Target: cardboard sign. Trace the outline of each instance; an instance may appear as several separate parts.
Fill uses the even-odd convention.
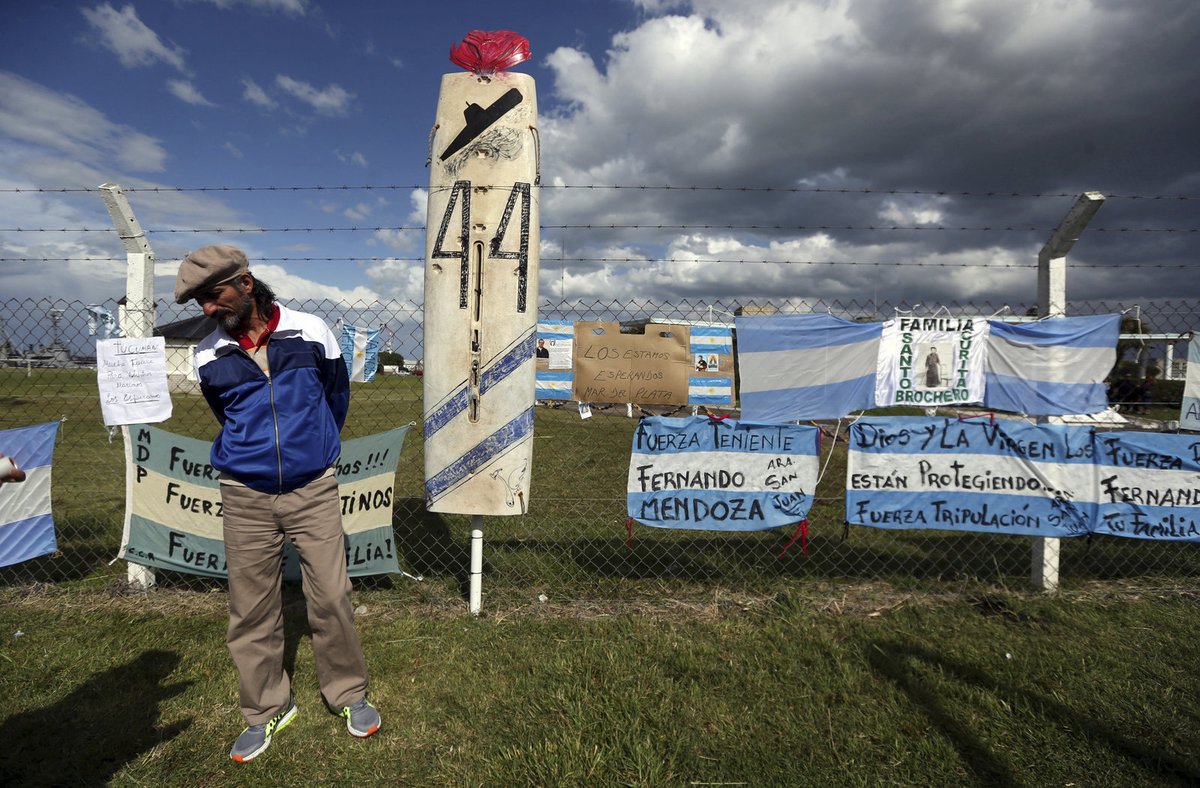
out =
[[[684,326],[647,324],[644,334],[621,334],[619,323],[603,322],[577,322],[575,326],[575,370],[572,398],[581,402],[596,402],[686,405],[688,401],[691,360],[688,328]]]

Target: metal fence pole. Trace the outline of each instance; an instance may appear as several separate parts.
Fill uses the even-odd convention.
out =
[[[101,196],[127,253],[126,302],[120,322],[124,336],[136,338],[147,338],[153,336],[155,317],[154,286],[154,255],[140,225],[119,185],[108,183],[99,186]],[[127,561],[127,580],[132,585],[143,588],[150,588],[156,583],[153,569]]]
[[[1038,258],[1038,309],[1040,317],[1054,317],[1066,315],[1066,257],[1106,198],[1098,192],[1085,192],[1080,196],[1040,251]],[[1050,592],[1056,591],[1059,584],[1060,539],[1035,536],[1032,541],[1031,584],[1035,589]],[[1061,419],[1054,417],[1039,417],[1039,423],[1061,423]]]

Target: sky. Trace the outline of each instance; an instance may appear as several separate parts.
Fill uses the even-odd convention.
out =
[[[542,157],[540,294],[544,312],[558,304],[684,303],[727,310],[744,303],[954,305],[1036,303],[1037,253],[1081,192],[1098,191],[1107,198],[1068,258],[1067,298],[1132,304],[1200,299],[1200,62],[1200,5],[1191,0],[584,0],[420,3],[348,0],[152,0],[9,2],[4,3],[0,42],[0,298],[113,304],[125,291],[125,253],[96,189],[103,182],[122,185],[156,255],[156,295],[169,301],[180,256],[206,243],[237,243],[285,301],[324,298],[347,304],[422,302],[427,147],[441,75],[458,71],[448,53],[470,30],[514,30],[529,39],[533,58],[513,68],[536,79]]]

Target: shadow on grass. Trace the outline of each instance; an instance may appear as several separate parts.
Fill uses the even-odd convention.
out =
[[[1200,783],[1200,771],[1193,765],[1126,735],[1111,724],[1082,714],[1048,695],[1011,686],[975,666],[914,643],[884,640],[868,643],[867,659],[875,672],[896,685],[958,751],[965,766],[981,784],[1012,785],[1019,783],[1013,770],[1003,758],[992,751],[973,730],[965,715],[957,715],[944,689],[923,679],[922,672],[935,673],[940,681],[953,680],[984,690],[1011,704],[1034,710],[1061,729],[1081,732],[1091,741],[1105,746],[1115,754],[1127,758],[1153,778],[1195,784]]]
[[[184,692],[191,682],[163,683],[181,661],[174,652],[151,650],[123,665],[95,674],[66,697],[42,709],[15,714],[0,724],[0,785],[98,785],[106,783],[127,764],[158,745],[169,742],[190,726],[191,718],[163,727],[157,726],[161,701]]]
[[[402,567],[418,575],[429,576],[450,574],[455,578],[463,599],[467,598],[469,584],[470,550],[469,539],[465,541],[456,540],[444,518],[438,514],[427,511],[423,500],[418,498],[397,499],[393,511],[393,531]],[[489,570],[485,562],[484,572]]]

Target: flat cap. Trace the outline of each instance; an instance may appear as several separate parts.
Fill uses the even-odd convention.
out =
[[[174,294],[176,303],[184,304],[198,292],[209,286],[232,278],[248,271],[248,261],[244,252],[233,245],[208,245],[195,250],[184,257],[178,271]]]

